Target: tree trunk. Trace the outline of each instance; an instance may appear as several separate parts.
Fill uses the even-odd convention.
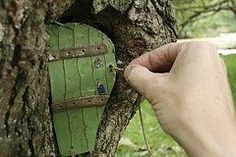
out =
[[[51,119],[49,90],[46,61],[48,37],[45,31],[45,27],[48,22],[56,19],[60,22],[84,22],[101,30],[109,36],[115,45],[117,62],[119,67],[123,68],[133,59],[147,51],[172,41],[176,40],[174,13],[170,0],[115,0],[76,0],[73,4],[73,0],[59,0],[55,1],[47,0],[40,1],[34,0],[26,0],[22,1],[12,0],[0,0],[0,102],[1,106],[0,111],[0,126],[1,130],[0,135],[0,156],[57,156],[57,148],[53,132]],[[95,150],[91,156],[114,156],[115,151],[121,136],[124,130],[133,116],[142,97],[134,90],[131,89],[124,79],[122,71],[118,71],[115,86],[108,103],[105,108],[97,135]],[[68,7],[68,11],[64,12]]]
[[[71,0],[63,0],[55,2],[52,2],[45,0],[40,1],[36,0],[25,0],[21,1],[13,0],[0,0],[0,83],[0,102],[1,106],[0,111],[0,156],[4,157],[13,156],[55,156],[55,147],[52,129],[51,115],[49,111],[48,86],[46,55],[46,50],[47,36],[45,32],[45,19],[56,17],[66,9],[71,2]]]

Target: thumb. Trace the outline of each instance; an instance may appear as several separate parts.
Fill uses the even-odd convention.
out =
[[[157,75],[156,75],[145,67],[139,65],[131,64],[125,70],[124,74],[126,79],[130,85],[141,93],[142,95],[147,96],[150,91],[150,90],[152,87],[154,82],[155,82]]]

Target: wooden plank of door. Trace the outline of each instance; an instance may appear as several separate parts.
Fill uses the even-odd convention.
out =
[[[79,60],[79,70],[81,74],[81,85],[82,96],[91,95],[97,94],[96,93],[96,85],[93,78],[92,60],[91,57],[86,57]],[[85,131],[88,143],[88,147],[89,151],[92,151],[94,148],[95,141],[96,137],[96,133],[98,125],[98,122],[96,114],[97,114],[96,109],[96,107],[93,107],[89,108],[83,108],[83,114],[84,122],[86,127]],[[80,28],[84,28],[85,27],[89,29],[85,30],[81,30],[81,34],[84,34],[83,39],[84,37],[84,41],[87,41],[87,43],[83,43],[89,45],[89,37],[90,39],[89,30],[94,28],[90,27],[86,26],[88,25],[81,24],[82,27]],[[87,68],[82,68],[85,67]]]
[[[99,85],[105,87],[104,90],[105,88],[104,94],[110,94],[107,89],[108,85],[106,78],[106,61],[104,55],[100,55],[102,56],[97,56],[91,57],[92,59],[93,76],[93,78],[97,87],[97,89]],[[94,29],[91,28],[89,31],[89,43],[92,44],[101,44],[103,41],[103,34],[101,31]],[[104,110],[104,106],[99,106],[101,107],[96,107],[96,108],[98,123],[100,122],[102,114]],[[96,94],[103,94],[98,91],[98,88],[96,91]]]
[[[65,90],[66,92],[65,86],[64,69],[62,60],[60,60],[53,62],[49,62],[48,68],[50,77],[50,82],[52,99],[52,103],[60,102],[65,100]],[[57,138],[58,146],[61,153],[65,156],[70,153],[68,150],[68,145],[70,145],[70,138],[69,123],[68,118],[66,114],[68,114],[65,112],[61,112],[57,113],[54,113],[53,116],[54,126]],[[59,26],[55,25],[51,25],[48,29],[48,32],[50,36],[50,42],[51,50],[54,51],[59,50]]]
[[[106,65],[106,73],[107,85],[108,83],[107,88],[107,89],[110,94],[112,90],[114,85],[115,77],[116,73],[114,69],[115,66],[116,68],[115,49],[113,44],[109,38],[104,35],[103,36],[103,43],[107,45],[108,51],[110,53],[105,54],[104,57],[105,55]]]
[[[75,154],[80,154],[88,151],[88,145],[87,138],[85,132],[85,126],[83,118],[83,110],[81,107],[80,109],[76,109],[70,110],[68,112],[70,120],[72,136],[72,141],[75,152]],[[75,58],[73,62],[73,65],[70,66],[71,79],[75,79],[76,81],[74,85],[70,84],[75,87],[71,87],[71,94],[73,91],[73,98],[78,97],[82,97],[82,89],[81,74],[78,67],[79,67],[79,59],[77,58]],[[84,41],[83,36],[79,36],[81,35],[80,29],[80,27],[78,24],[74,23],[69,26],[74,30],[72,37],[74,38],[73,45],[76,47],[81,46],[85,46],[82,44],[77,44],[79,43],[83,43]],[[87,68],[86,66],[82,68]]]

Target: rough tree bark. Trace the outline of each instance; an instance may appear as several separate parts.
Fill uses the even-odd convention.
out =
[[[22,1],[16,0],[0,0],[0,106],[0,156],[57,156],[57,148],[53,133],[50,109],[50,103],[47,70],[46,62],[48,37],[45,31],[45,25],[58,18],[58,22],[84,22],[101,30],[108,35],[115,44],[117,61],[119,67],[123,68],[133,59],[145,52],[149,50],[169,42],[176,40],[174,11],[170,0],[74,0],[59,0],[55,1],[51,0],[26,0]],[[122,72],[118,72],[115,86],[110,99],[106,106],[100,126],[97,135],[96,146],[92,156],[114,156],[115,151],[122,134],[136,110],[138,105],[141,100],[141,96],[135,91],[130,88],[123,77]],[[67,12],[63,12],[68,8]]]
[[[71,0],[63,0],[55,2],[48,0],[26,0],[22,1],[14,0],[0,0],[0,73],[0,142],[0,156],[4,157],[13,156],[55,156],[54,135],[53,137],[51,118],[49,110],[48,87],[48,82],[46,60],[46,49],[47,37],[45,34],[45,20],[51,18],[58,16],[71,4]]]

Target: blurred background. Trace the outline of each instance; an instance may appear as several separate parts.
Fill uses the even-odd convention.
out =
[[[199,40],[211,42],[217,46],[219,55],[223,58],[227,66],[228,76],[235,103],[236,101],[236,0],[172,0],[176,8],[176,17],[178,24],[178,28],[179,42],[191,40]],[[155,117],[150,104],[145,100],[141,105],[142,115],[144,123],[144,127],[151,153],[150,154],[145,144],[142,132],[139,112],[137,112],[127,128],[120,142],[116,155],[118,157],[186,157],[185,153],[180,146],[176,143],[166,134],[161,129]],[[220,124],[219,127],[223,127]]]

